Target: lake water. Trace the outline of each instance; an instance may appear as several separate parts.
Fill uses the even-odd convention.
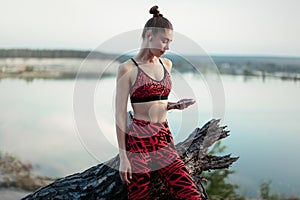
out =
[[[211,83],[204,76],[196,76],[192,74],[185,74],[181,76],[174,75],[174,89],[169,100],[174,100],[185,97],[195,98],[198,103],[183,111],[169,111],[168,120],[176,142],[183,141],[196,127],[200,127],[212,118],[221,118],[221,125],[227,125],[231,135],[221,142],[228,147],[223,154],[231,153],[235,156],[240,156],[239,160],[230,167],[237,172],[231,176],[229,181],[239,184],[241,194],[254,197],[258,195],[259,184],[263,181],[272,180],[271,191],[290,195],[294,194],[300,196],[300,174],[298,170],[300,166],[299,152],[300,132],[299,120],[300,108],[300,82],[286,81],[270,78],[263,79],[255,77],[232,76],[210,77]],[[28,81],[17,79],[0,79],[0,151],[10,153],[25,161],[35,164],[35,173],[55,177],[60,177],[82,171],[92,166],[109,159],[118,152],[114,127],[114,111],[115,77],[108,77],[100,81],[94,80],[50,80],[36,79],[32,81]],[[214,94],[223,88],[224,97]],[[79,87],[82,91],[74,96]],[[91,124],[96,119],[97,124]],[[85,113],[86,108],[91,110]],[[88,107],[84,107],[88,104],[92,104]]]

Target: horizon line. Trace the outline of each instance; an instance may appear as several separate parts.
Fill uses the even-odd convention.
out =
[[[271,58],[296,58],[300,59],[300,54],[299,56],[295,55],[279,54],[259,54],[255,53],[251,54],[247,53],[248,54],[230,53],[227,54],[223,53],[215,53],[211,52],[213,53],[207,53],[208,56],[215,57],[252,57]],[[72,48],[40,48],[20,47],[14,47],[6,48],[0,47],[0,50],[27,50],[44,51],[42,50],[49,51],[87,51],[91,52],[95,50],[92,49],[88,49]],[[121,54],[123,53],[114,52],[98,51],[94,51],[97,52],[105,54],[110,54],[114,55],[117,54]],[[199,56],[199,54],[190,53],[186,53],[185,56]],[[170,55],[170,53],[166,53],[165,55]],[[126,55],[127,54],[122,54],[124,55]]]

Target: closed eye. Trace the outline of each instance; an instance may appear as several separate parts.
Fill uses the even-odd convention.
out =
[[[171,43],[172,40],[166,39],[167,40],[162,40],[164,41],[162,42],[166,44]]]
[[[163,43],[169,43],[173,41],[168,38],[164,38],[162,39]]]

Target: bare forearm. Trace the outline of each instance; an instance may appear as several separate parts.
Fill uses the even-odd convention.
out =
[[[118,118],[117,116],[116,130],[118,142],[119,150],[119,154],[120,158],[126,157],[126,144],[125,140],[126,134],[126,117],[124,116],[119,116]]]
[[[119,149],[119,154],[120,158],[125,157],[126,157],[126,150],[125,135],[126,133],[120,130],[116,132],[118,133],[117,134]]]

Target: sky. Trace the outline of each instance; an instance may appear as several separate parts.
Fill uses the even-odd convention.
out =
[[[85,50],[93,50],[106,41],[117,35],[133,30],[142,29],[147,20],[152,16],[148,12],[153,5],[158,5],[162,14],[172,22],[175,31],[187,37],[199,45],[209,54],[221,55],[290,56],[300,56],[300,22],[300,0],[192,0],[186,1],[172,0],[153,1],[139,0],[122,1],[112,0],[27,0],[0,0],[1,9],[0,16],[0,48],[66,49]],[[195,50],[190,48],[191,54]]]

